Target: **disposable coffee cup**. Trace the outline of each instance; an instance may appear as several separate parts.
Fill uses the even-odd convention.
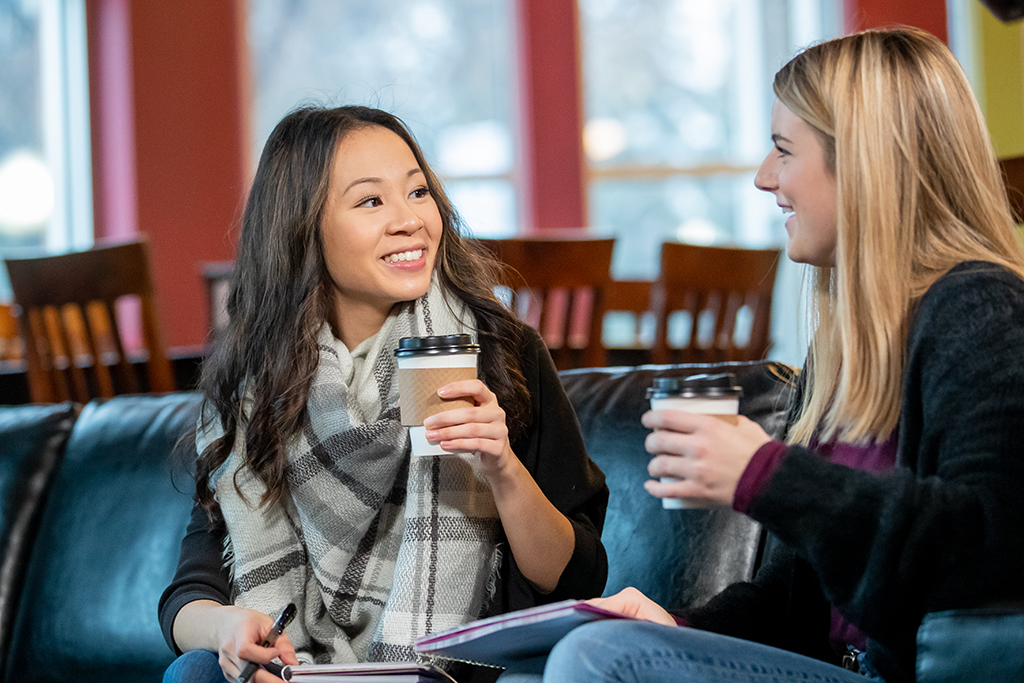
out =
[[[742,388],[736,384],[736,379],[733,373],[691,375],[683,378],[673,377],[663,377],[655,378],[652,385],[647,391],[647,396],[650,400],[652,410],[675,410],[685,412],[713,415],[734,424],[737,422],[739,404]],[[675,498],[662,498],[662,508],[674,510],[700,507]],[[662,477],[660,482],[667,483],[677,480],[670,477]]]
[[[470,407],[476,405],[468,398],[443,399],[436,393],[439,388],[452,382],[477,378],[477,361],[480,349],[468,333],[439,336],[409,337],[400,339],[395,354],[398,366],[397,375],[400,399],[401,423],[410,429],[411,452],[413,456],[429,456],[450,454],[438,444],[427,441],[423,421],[431,415],[460,407]]]

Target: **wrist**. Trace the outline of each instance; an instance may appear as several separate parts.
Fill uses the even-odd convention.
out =
[[[525,468],[512,451],[507,448],[504,457],[495,459],[494,467],[483,467],[482,475],[496,499],[511,494],[519,488],[523,475],[529,476]],[[487,458],[483,454],[480,459]]]

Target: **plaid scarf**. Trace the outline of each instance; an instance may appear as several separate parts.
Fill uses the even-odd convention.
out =
[[[493,592],[500,559],[497,545],[500,523],[491,490],[474,472],[475,455],[410,458],[408,431],[400,425],[394,351],[400,337],[471,332],[471,313],[434,284],[423,298],[398,306],[378,333],[350,354],[325,324],[319,335],[320,363],[308,399],[308,421],[287,447],[287,495],[270,508],[257,508],[265,487],[245,464],[245,443],[240,429],[231,456],[215,475],[215,492],[229,532],[225,555],[232,568],[236,604],[274,616],[290,601],[298,605],[298,617],[287,630],[302,662],[410,661],[417,659],[412,646],[417,637],[481,617]],[[201,432],[197,441],[200,449],[219,435]]]

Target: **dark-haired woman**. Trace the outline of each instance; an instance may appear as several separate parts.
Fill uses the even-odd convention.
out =
[[[494,264],[459,235],[457,216],[407,128],[392,115],[367,107],[297,109],[278,124],[265,146],[246,207],[228,304],[230,320],[203,372],[204,411],[197,431],[196,506],[182,547],[178,572],[160,601],[160,619],[167,641],[182,655],[168,671],[165,680],[234,680],[245,661],[328,662],[412,660],[415,637],[484,616],[553,600],[600,595],[608,566],[599,538],[608,494],[602,475],[585,453],[577,424],[542,341],[500,304],[493,294]],[[427,438],[457,455],[410,458],[407,432],[400,424],[393,352],[400,337],[470,333],[481,343],[480,379],[449,384],[439,391],[443,398],[466,397],[475,404],[429,417]],[[259,646],[276,615],[290,601],[298,606],[298,616],[272,648]],[[483,670],[464,672],[465,680],[494,677]],[[268,683],[276,678],[261,668],[253,680]]]

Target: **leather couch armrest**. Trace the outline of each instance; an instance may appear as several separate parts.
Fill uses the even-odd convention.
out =
[[[926,614],[917,633],[917,683],[1019,683],[1024,680],[1024,605],[1016,606],[944,611]]]
[[[13,623],[18,607],[26,570],[37,533],[43,506],[63,457],[66,444],[80,408],[71,403],[49,405],[37,404],[0,407],[0,536],[0,655],[0,668],[4,665],[12,636]]]

